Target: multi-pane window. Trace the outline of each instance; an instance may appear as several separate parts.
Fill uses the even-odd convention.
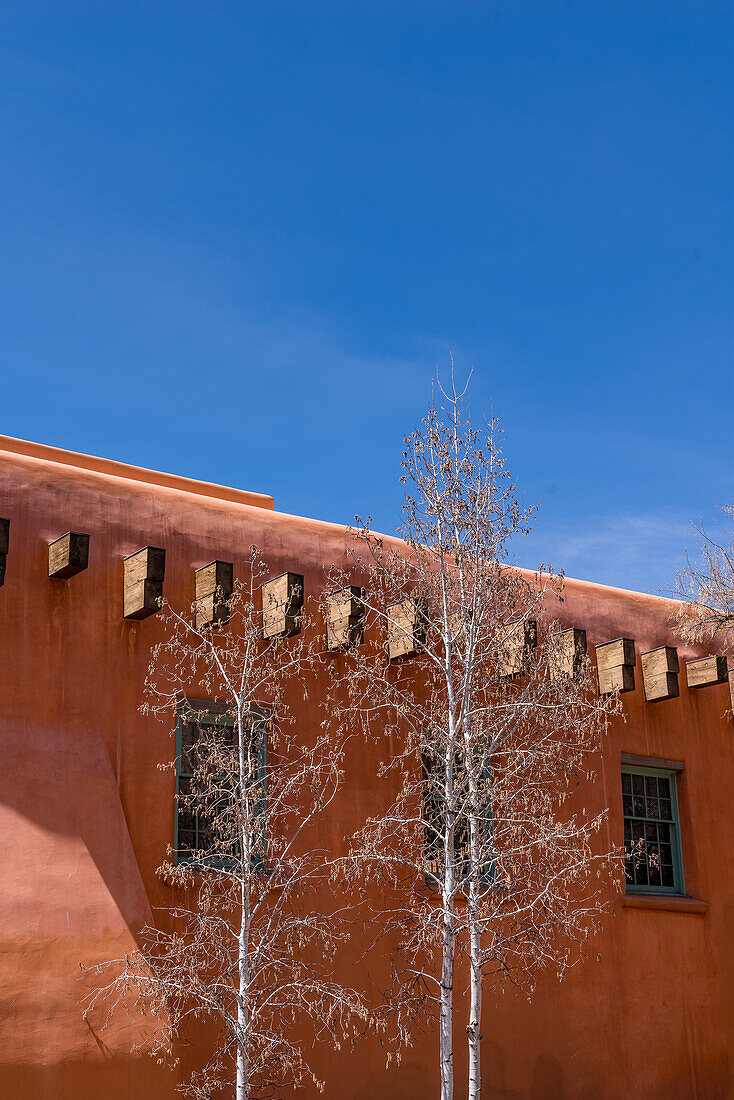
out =
[[[445,806],[444,764],[442,760],[425,748],[422,754],[423,780],[423,809],[425,870],[427,884],[434,886],[440,883],[443,877],[444,858]],[[483,866],[482,879],[485,883],[492,880],[494,873],[494,862],[491,851],[492,833],[492,820],[488,776],[484,775],[482,780],[485,790],[483,810],[480,819],[480,856]],[[466,880],[470,871],[470,847],[469,824],[466,815],[461,813],[454,825],[454,848],[456,875],[458,882]],[[462,778],[461,761],[457,758],[455,770],[456,794],[459,804],[467,797],[466,780]]]
[[[239,773],[236,730],[232,717],[207,710],[185,710],[177,718],[175,857],[176,863],[197,863],[202,866],[225,867],[239,860],[240,843],[234,792],[239,782]],[[265,867],[265,730],[263,721],[254,719],[249,724],[253,764],[252,774],[242,777],[253,814],[254,827],[250,829],[253,867]]]
[[[622,784],[624,828],[625,891],[632,893],[665,893],[684,894],[684,888],[675,771],[629,766],[622,766]]]

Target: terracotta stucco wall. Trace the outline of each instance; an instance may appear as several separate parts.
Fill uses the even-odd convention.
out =
[[[122,557],[149,543],[167,548],[165,597],[180,607],[193,599],[193,570],[218,557],[241,566],[252,543],[260,545],[274,574],[289,568],[304,574],[307,597],[321,587],[323,565],[343,556],[343,528],[274,513],[267,498],[207,495],[207,487],[144,482],[101,461],[83,468],[62,453],[0,449],[0,514],[12,518],[5,585],[0,590],[0,822],[6,856],[0,903],[0,1094],[21,1098],[173,1098],[174,1076],[129,1053],[144,1021],[124,1018],[103,1032],[98,1018],[83,1020],[78,964],[120,954],[151,910],[172,900],[154,873],[173,831],[173,778],[155,766],[173,754],[167,730],[138,712],[150,647],[161,635],[157,616],[136,624],[122,619]],[[562,984],[543,977],[532,1005],[510,993],[486,1006],[483,1030],[485,1097],[549,1098],[722,1098],[732,1095],[734,866],[732,722],[723,716],[729,702],[726,684],[689,692],[683,672],[679,699],[645,704],[638,659],[636,690],[624,697],[626,720],[616,722],[605,749],[601,779],[590,796],[611,806],[610,835],[621,842],[620,758],[622,751],[681,760],[680,798],[686,891],[709,905],[703,914],[630,908],[619,899],[602,935],[592,941],[587,962]],[[319,1069],[327,1078],[327,1097],[416,1100],[435,1093],[435,1039],[421,1035],[398,1069],[385,1070],[380,1048],[366,1041],[352,1055],[318,1052]],[[636,638],[638,654],[672,639],[666,601],[568,580],[561,618],[587,630],[590,645],[622,635]],[[375,807],[377,763],[368,745],[354,746],[345,791],[324,827],[323,843],[334,845]],[[89,568],[66,583],[47,579],[47,543],[71,528],[91,534]],[[465,1070],[461,1031],[457,1035],[457,1075]],[[318,690],[302,721],[317,721]]]

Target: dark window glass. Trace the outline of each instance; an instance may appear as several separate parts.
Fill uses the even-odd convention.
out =
[[[622,774],[622,795],[624,822],[625,879],[627,892],[660,892],[683,893],[683,881],[679,824],[677,816],[677,802],[675,773],[646,769],[638,771],[626,767]]]
[[[228,810],[235,813],[235,802],[232,796],[237,773],[236,746],[236,733],[233,722],[225,717],[204,711],[179,717],[177,729],[175,862],[179,863],[195,862],[202,866],[225,867],[238,857],[239,841],[227,839],[238,835],[236,828],[217,828],[216,822],[226,821]],[[256,762],[254,775],[249,778],[258,809],[259,827],[253,866],[265,868],[265,730],[263,722],[253,722],[251,728]]]
[[[443,762],[427,749],[422,753],[423,786],[424,855],[427,881],[432,885],[439,883],[443,877],[445,814],[443,787]],[[461,881],[467,879],[470,868],[469,841],[469,825],[466,815],[461,815],[454,825],[454,848],[457,879]],[[491,881],[494,873],[494,863],[489,850],[491,846],[492,822],[489,781],[485,779],[486,787],[485,804],[486,808],[481,820],[482,836],[482,845],[485,849],[485,865],[482,877],[485,882]],[[461,766],[457,759],[456,773],[458,802],[462,797]]]

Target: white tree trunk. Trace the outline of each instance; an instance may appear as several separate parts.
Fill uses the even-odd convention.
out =
[[[249,1063],[247,1043],[247,1035],[249,1020],[249,1000],[250,978],[249,958],[250,896],[247,874],[251,858],[250,811],[247,778],[249,774],[247,767],[245,736],[249,737],[240,707],[238,707],[239,773],[241,810],[241,857],[242,861],[241,896],[241,920],[238,941],[238,974],[239,982],[237,1008],[237,1022],[238,1030],[236,1080],[236,1100],[249,1100]],[[248,742],[247,749],[248,758],[251,747]]]
[[[453,913],[444,906],[444,927],[440,1011],[440,1054],[441,1100],[453,1100],[454,1083],[453,1070],[453,980],[455,945],[455,933]]]
[[[468,920],[470,944],[470,1005],[467,1029],[468,1045],[468,1100],[481,1100],[481,1038],[482,982],[481,935],[478,892],[481,888],[484,867],[486,839],[481,835],[482,829],[479,818],[480,802],[478,794],[478,778],[471,764],[468,769],[468,780],[470,791],[469,835],[470,855],[470,866],[468,908]],[[470,729],[467,723],[465,733],[467,760],[471,761],[472,751]]]
[[[442,901],[443,923],[442,964],[440,1006],[440,1058],[441,1100],[453,1100],[454,1084],[453,1061],[453,984],[456,935],[454,913],[455,891],[454,830],[455,825],[453,806],[454,774],[454,741],[452,727],[444,761],[444,778],[447,809],[444,831],[444,867]]]
[[[481,957],[481,938],[476,919],[470,918],[471,923],[470,936],[470,1012],[467,1030],[468,1037],[469,1075],[468,1100],[481,1100],[481,1038],[482,988]]]
[[[238,1044],[237,1051],[237,1069],[236,1092],[236,1100],[248,1100],[247,1066],[245,1050],[242,1044]]]
[[[237,1020],[239,1037],[237,1045],[236,1086],[236,1100],[248,1100],[249,1094],[249,1071],[246,1045],[243,1039],[247,1032],[248,1020],[248,981],[249,975],[247,958],[246,913],[243,906],[241,928],[239,938],[239,990]]]

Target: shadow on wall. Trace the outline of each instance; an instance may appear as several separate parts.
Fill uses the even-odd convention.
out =
[[[428,1099],[438,1095],[437,1074],[428,1071],[425,1066],[414,1061],[387,1069],[380,1075],[371,1079],[369,1085],[354,1094],[354,1100],[373,1100],[378,1097],[382,1100],[415,1100],[418,1096]],[[504,1053],[498,1043],[483,1044],[483,1068],[482,1095],[492,1100],[521,1100],[523,1094],[506,1088],[505,1079]],[[531,1091],[527,1094],[528,1100],[564,1100],[563,1071],[559,1061],[550,1055],[542,1055],[536,1060]],[[462,1090],[457,1081],[457,1094]]]
[[[540,1055],[535,1062],[530,1092],[526,1094],[507,1088],[504,1051],[498,1043],[484,1041],[482,1045],[482,1096],[489,1100],[521,1100],[527,1096],[528,1100],[564,1100],[563,1070],[559,1061],[550,1055]]]
[[[482,1043],[482,1096],[487,1100],[519,1100],[520,1093],[507,1089],[506,1082],[505,1056],[503,1049],[498,1042],[488,1041],[483,1038]]]
[[[564,1096],[563,1075],[563,1070],[559,1061],[550,1055],[541,1055],[536,1059],[533,1075],[533,1081],[529,1100],[563,1100]]]
[[[150,919],[150,908],[131,843],[113,770],[105,747],[100,740],[66,740],[63,729],[37,728],[24,723],[22,728],[1,728],[0,743],[3,765],[0,771],[0,825],[10,844],[17,873],[6,876],[0,909],[5,935],[11,928],[18,934],[94,935],[96,931],[127,927],[134,929]],[[74,914],[83,925],[74,924]]]
[[[60,1080],[84,1080],[81,1065],[96,1073],[128,1053],[151,1027],[135,1013],[119,1013],[103,1036],[99,1035],[101,1012],[85,1023],[81,1003],[88,978],[80,983],[80,964],[91,965],[103,959],[116,958],[135,947],[135,932],[150,916],[150,909],[129,836],[112,767],[103,744],[97,740],[67,740],[64,729],[23,725],[0,725],[0,832],[7,842],[0,901],[0,1097],[58,1100],[64,1097],[137,1097],[173,1094],[171,1088],[153,1093],[143,1085],[119,1092],[106,1069],[103,1086],[61,1087]],[[134,1081],[147,1081],[146,1070],[130,1070]]]
[[[387,1068],[382,1074],[370,1079],[369,1084],[354,1094],[354,1100],[390,1100],[415,1100],[419,1096],[429,1098],[438,1094],[437,1075],[429,1072],[425,1066],[417,1062],[408,1062],[396,1067]]]
[[[0,1065],[0,1095],[17,1100],[78,1100],[82,1098],[103,1097],[107,1100],[116,1100],[172,1098],[178,1095],[171,1071],[163,1069],[150,1058],[133,1059],[127,1058],[106,1059],[97,1064],[86,1061],[48,1064],[41,1066]]]

